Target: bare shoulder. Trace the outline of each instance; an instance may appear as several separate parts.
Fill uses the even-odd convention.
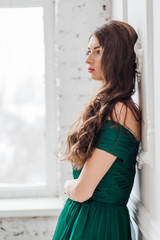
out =
[[[123,103],[121,102],[117,102],[115,105],[112,115],[113,118],[115,122],[119,122],[122,125],[130,130],[134,135],[138,141],[141,141],[141,135],[139,126],[139,122],[137,122],[137,121],[134,114],[132,110]]]

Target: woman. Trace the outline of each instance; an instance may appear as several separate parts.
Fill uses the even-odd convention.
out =
[[[68,197],[58,220],[54,235],[52,240],[128,240],[132,239],[131,235],[130,218],[128,209],[126,205],[128,201],[133,184],[135,175],[136,158],[139,147],[141,131],[141,109],[132,101],[132,96],[135,92],[136,70],[136,55],[134,51],[134,46],[137,39],[137,34],[133,28],[125,22],[111,20],[96,29],[89,39],[86,63],[91,79],[101,81],[102,84],[99,90],[93,96],[76,122],[76,127],[72,125],[67,138],[67,147],[64,154],[65,156],[64,160],[68,160],[72,163],[73,173],[73,179],[65,181],[64,190]]]

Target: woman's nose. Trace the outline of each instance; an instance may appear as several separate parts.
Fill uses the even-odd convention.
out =
[[[90,55],[88,55],[85,61],[86,64],[89,64],[94,62],[93,57]]]

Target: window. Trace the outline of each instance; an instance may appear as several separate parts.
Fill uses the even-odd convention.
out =
[[[57,166],[54,154],[56,147],[57,136],[56,131],[56,102],[54,78],[54,12],[51,7],[52,1],[21,1],[11,0],[13,1],[6,0],[0,2],[0,36],[1,34],[0,45],[0,103],[1,115],[0,122],[1,126],[0,149],[0,187],[1,197],[20,197],[57,196],[58,187],[57,180]]]

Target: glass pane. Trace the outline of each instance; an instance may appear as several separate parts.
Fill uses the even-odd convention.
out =
[[[44,65],[44,40],[43,17],[43,7],[35,7],[33,8],[0,8],[0,78],[0,162],[0,186],[6,184],[36,184],[40,185],[45,183],[45,99]]]

